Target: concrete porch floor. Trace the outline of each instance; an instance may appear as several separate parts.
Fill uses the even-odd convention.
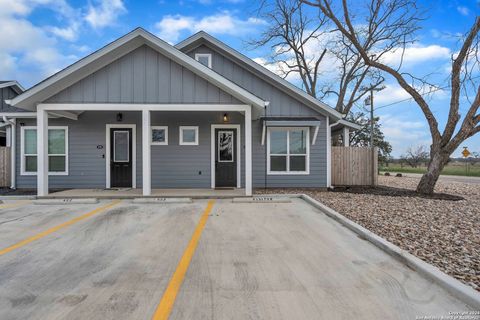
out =
[[[116,189],[70,189],[52,193],[45,197],[40,198],[93,198],[106,199],[115,198],[126,199],[143,197],[141,188],[120,188]],[[152,189],[151,198],[160,197],[179,197],[202,198],[217,198],[240,197],[245,196],[245,189],[240,189]]]

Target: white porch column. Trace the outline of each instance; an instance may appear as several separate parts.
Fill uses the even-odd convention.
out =
[[[343,130],[343,143],[344,147],[348,147],[349,145],[349,137],[350,139],[349,133],[349,129],[348,127],[344,127]]]
[[[150,110],[143,110],[142,113],[142,174],[143,196],[147,196],[151,195],[151,142],[151,127]]]
[[[251,105],[245,112],[245,191],[247,196],[252,196],[252,126]]]
[[[329,188],[332,186],[331,181],[331,169],[332,171],[331,164],[331,146],[332,142],[331,135],[331,127],[329,123],[329,117],[326,117],[326,133],[327,153],[327,160],[326,158],[327,164],[327,188]]]
[[[37,192],[38,196],[48,196],[48,112],[43,110],[38,110],[37,113]]]

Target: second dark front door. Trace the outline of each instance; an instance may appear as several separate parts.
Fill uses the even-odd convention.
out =
[[[111,187],[132,187],[132,129],[124,128],[110,128],[110,160],[111,182]]]
[[[237,159],[236,136],[237,134],[236,129],[216,129],[215,132],[216,145],[215,150],[215,187],[236,187],[237,181]]]

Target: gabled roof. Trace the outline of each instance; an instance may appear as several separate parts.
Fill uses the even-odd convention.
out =
[[[0,81],[0,88],[10,87],[18,94],[20,94],[24,92],[26,90],[15,80],[8,80],[6,81]]]
[[[305,92],[279,76],[229,46],[205,32],[202,30],[174,46],[185,53],[205,43],[210,45],[222,54],[227,54],[237,63],[246,67],[266,81],[275,86],[296,99],[320,113],[336,120],[342,119],[344,115],[317,99],[311,96]]]
[[[249,104],[256,108],[257,114],[264,108],[266,102],[203,65],[161,39],[141,28],[137,28],[124,36],[112,42],[95,52],[76,62],[48,78],[11,100],[10,105],[30,110],[35,110],[36,104],[41,102],[89,75],[105,66],[124,55],[143,45],[147,45],[211,83],[215,85],[244,103]]]

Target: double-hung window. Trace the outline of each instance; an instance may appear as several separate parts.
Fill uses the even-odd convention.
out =
[[[269,175],[280,174],[309,174],[309,152],[309,129],[304,127],[270,127],[268,130],[268,152],[267,171]]]
[[[48,161],[49,175],[68,175],[68,127],[52,126],[48,128]],[[35,175],[37,172],[37,129],[33,126],[25,126],[21,128],[21,175]]]

